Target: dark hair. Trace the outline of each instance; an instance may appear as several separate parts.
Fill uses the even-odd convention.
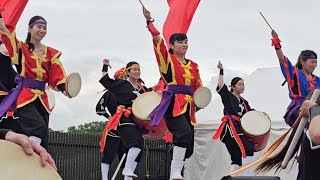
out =
[[[181,41],[186,40],[188,39],[186,34],[182,33],[175,33],[171,35],[169,39],[169,43],[173,45],[175,41]],[[173,54],[173,50],[171,47],[168,52],[171,54]]]
[[[238,77],[234,77],[231,81],[231,85],[230,83],[231,87],[230,91],[233,92],[232,86],[235,86],[236,85],[238,81],[243,80],[242,78]]]
[[[30,32],[28,32],[26,40],[26,42],[28,46],[29,51],[33,52],[31,51],[33,51],[35,47],[33,46],[35,45],[30,42],[31,38],[31,36]],[[28,27],[32,27],[31,25],[37,21],[39,20],[43,20],[43,21],[47,22],[43,17],[39,16],[35,16],[31,18],[28,25],[30,26]]]
[[[138,65],[140,64],[134,61],[132,61],[128,63],[127,62],[126,69],[133,65],[137,64]]]
[[[139,65],[140,64],[134,61],[129,62],[126,66],[126,69],[130,67],[131,66],[137,64],[135,65]],[[144,84],[144,81],[140,78],[137,80]],[[130,71],[130,70],[131,69],[127,70]],[[130,76],[128,75],[127,75],[128,77]]]
[[[305,61],[309,59],[317,59],[317,55],[314,51],[310,50],[304,50],[303,52],[302,50],[299,56],[296,64],[295,67],[301,70],[302,69],[302,65],[301,60]]]

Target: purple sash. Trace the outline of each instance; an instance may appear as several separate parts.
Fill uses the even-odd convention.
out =
[[[285,118],[285,122],[288,124],[292,121],[291,118],[293,114],[296,110],[300,108],[304,100],[302,99],[292,99],[292,100],[288,107],[287,106],[287,111],[284,117]]]
[[[17,87],[12,89],[9,93],[4,99],[0,105],[0,117],[5,113],[6,113],[9,108],[12,107],[14,111],[15,109],[16,111],[16,101],[20,92],[21,92],[22,88],[23,87],[24,87],[45,91],[45,82],[36,80],[18,75],[17,75],[14,82],[18,84]]]
[[[168,89],[166,91],[162,92],[162,99],[160,103],[148,116],[148,118],[152,118],[153,119],[151,123],[150,124],[151,126],[155,126],[159,124],[161,120],[164,116],[169,106],[171,101],[175,94],[183,94],[192,95],[193,93],[193,89],[191,86],[179,85],[168,85]]]

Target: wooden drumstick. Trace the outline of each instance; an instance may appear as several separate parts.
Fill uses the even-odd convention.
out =
[[[292,154],[298,142],[301,135],[304,130],[306,124],[309,118],[303,117],[300,122],[295,134],[289,147],[287,152],[281,165],[281,168],[284,169],[286,168]],[[318,99],[320,92],[318,89],[315,89],[310,100],[313,102],[316,102],[317,98]]]
[[[123,155],[116,169],[114,174],[113,175],[111,180],[115,180],[116,177],[120,169],[120,168],[124,161],[126,156],[126,154],[123,154]]]
[[[144,5],[141,0],[139,0],[140,3],[144,9],[146,9]]]
[[[272,31],[273,29],[267,20],[261,12],[260,13],[260,14],[267,24]]]

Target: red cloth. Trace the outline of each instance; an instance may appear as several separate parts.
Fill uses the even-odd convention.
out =
[[[200,2],[200,0],[167,0],[170,9],[163,27],[163,35],[166,41],[168,47],[169,43],[169,39],[172,34],[177,33],[184,33],[186,34],[188,30],[192,20],[194,14]]]
[[[173,137],[172,133],[169,133],[167,134],[163,137],[161,138],[167,142],[172,143],[173,141]]]
[[[272,43],[272,46],[275,46],[275,48],[280,49],[281,47],[280,42],[282,41],[277,37],[275,37],[271,39]]]
[[[127,68],[123,67],[122,68],[115,72],[114,77],[114,78],[118,78],[122,76],[126,73],[126,69]]]
[[[227,123],[228,121],[230,126],[230,127],[236,141],[241,151],[243,159],[244,157],[245,159],[246,155],[245,148],[235,128],[234,124],[232,120],[233,119],[239,122],[240,121],[240,117],[232,115],[231,117],[227,115],[225,115],[221,120],[222,122],[219,127],[218,129],[212,138],[215,140],[219,139],[220,136],[223,130]]]
[[[127,117],[129,117],[132,111],[131,112],[131,108],[126,109],[125,106],[121,105],[119,105],[115,114],[114,114],[106,125],[104,129],[101,137],[100,146],[100,152],[102,152],[104,151],[105,143],[106,145],[106,140],[108,133],[109,130],[116,130],[122,116],[125,115]]]
[[[6,25],[8,26],[15,27],[23,12],[28,2],[28,0],[0,0],[1,12],[3,18]]]

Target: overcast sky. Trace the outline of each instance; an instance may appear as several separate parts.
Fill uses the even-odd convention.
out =
[[[140,5],[138,0],[72,0],[53,0],[49,1],[39,0],[30,0],[17,28],[18,39],[25,40],[27,33],[27,25],[30,18],[35,15],[42,15],[48,22],[48,33],[43,42],[47,45],[55,48],[63,52],[61,60],[68,74],[72,72],[77,72],[81,74],[83,82],[82,90],[77,98],[68,99],[59,93],[54,93],[56,97],[56,106],[50,117],[50,127],[56,130],[65,130],[70,126],[103,119],[95,114],[95,106],[101,95],[96,93],[103,87],[97,82],[101,76],[101,66],[103,58],[110,58],[113,67],[111,73],[133,60],[141,64],[142,77],[148,86],[154,85],[159,78],[150,35],[147,29]],[[273,49],[270,45],[270,30],[258,13],[263,13],[280,36],[285,54],[295,62],[301,50],[312,49],[318,53],[320,35],[319,31],[320,23],[319,1],[313,0],[298,1],[294,0],[261,0],[257,1],[249,0],[202,0],[194,17],[188,33],[189,45],[187,57],[194,60],[199,64],[201,76],[205,85],[213,89],[216,83],[216,76],[218,72],[216,67],[217,61],[221,60],[227,72],[226,79],[231,79],[232,76],[248,74],[258,68],[277,67],[278,63]],[[168,11],[166,0],[144,0],[145,5],[151,12],[157,28],[161,30]],[[208,115],[206,120],[219,120],[220,117],[214,118]]]

